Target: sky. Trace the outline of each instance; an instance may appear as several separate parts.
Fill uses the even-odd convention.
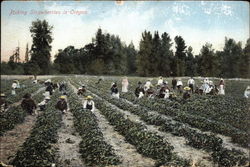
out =
[[[24,58],[27,42],[30,48],[32,44],[31,34],[29,30],[31,23],[37,19],[46,19],[49,24],[53,26],[52,35],[53,38],[51,55],[53,56],[58,53],[58,49],[63,49],[70,45],[80,48],[91,42],[99,26],[104,32],[121,36],[121,40],[128,44],[132,41],[138,50],[142,32],[146,30],[153,32],[158,31],[160,34],[167,31],[173,42],[175,35],[181,35],[185,41],[187,46],[192,46],[194,54],[199,54],[201,48],[207,42],[212,44],[215,50],[222,50],[224,45],[225,37],[232,38],[237,41],[241,41],[244,47],[249,35],[249,3],[246,1],[127,1],[120,3],[113,1],[19,1],[5,1],[1,3],[1,61],[7,61],[17,46],[20,45],[20,55],[22,60]]]

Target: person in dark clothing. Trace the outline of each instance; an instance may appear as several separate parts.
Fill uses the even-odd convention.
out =
[[[98,84],[103,80],[101,78],[94,84]]]
[[[51,96],[53,93],[53,88],[52,84],[49,84],[46,88],[45,92],[46,91],[48,91],[50,94]]]
[[[135,95],[136,97],[140,97],[140,93],[142,97],[145,93],[144,89],[141,82],[139,80],[137,88],[135,90]]]
[[[58,88],[58,84],[57,83],[53,83],[52,85],[54,90]]]
[[[78,89],[77,95],[84,95],[84,94],[86,91],[84,84],[83,86]]]
[[[177,85],[177,81],[174,77],[172,80],[172,87],[175,91]]]
[[[190,90],[192,89],[189,87],[185,87],[184,89],[185,91],[183,95],[183,99],[186,100],[191,97]]]
[[[34,100],[32,99],[30,94],[28,93],[24,95],[23,98],[24,98],[21,103],[21,106],[23,110],[28,111],[26,112],[30,114],[31,115],[32,115],[37,107]]]
[[[6,100],[6,95],[2,93],[1,95],[0,102],[1,112],[2,112],[6,111],[9,105],[10,104],[12,103]]]
[[[113,83],[111,89],[111,95],[115,97],[119,98],[119,92],[117,86],[117,84],[115,83]]]
[[[68,111],[68,106],[66,100],[66,96],[60,96],[60,98],[55,107],[55,108],[59,110],[63,113],[66,113],[67,109]]]

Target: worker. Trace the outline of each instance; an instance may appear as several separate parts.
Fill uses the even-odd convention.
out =
[[[18,80],[15,80],[17,85],[16,88],[19,89],[20,88],[20,84]]]
[[[85,91],[86,93],[85,85],[82,85],[82,86],[78,88],[78,89],[77,95],[81,96],[79,95],[84,95]]]
[[[15,79],[12,84],[12,89],[11,93],[12,95],[16,95],[17,83],[17,81]]]
[[[116,83],[112,83],[111,91],[111,95],[114,97],[119,99],[119,92],[117,86],[117,84]]]
[[[185,87],[184,88],[185,93],[184,91],[183,95],[183,99],[186,100],[191,97],[191,96],[190,92],[191,88],[187,86]]]
[[[151,79],[148,79],[145,84],[144,87],[144,91],[147,92],[147,91],[150,87],[151,85],[152,87]]]
[[[128,93],[128,84],[129,86],[128,78],[126,77],[124,77],[122,81],[122,92],[126,93],[127,91]]]
[[[43,101],[39,103],[38,102],[38,106],[40,110],[40,111],[44,111],[46,106],[50,100],[50,97],[45,97]]]
[[[92,101],[93,97],[91,96],[87,96],[85,100],[83,102],[83,107],[84,109],[88,109],[92,111],[92,113],[95,109],[95,104],[93,100]]]
[[[66,96],[62,95],[64,96],[60,96],[58,101],[55,107],[57,109],[63,113],[63,114],[67,112],[68,108],[68,106],[66,100]]]
[[[144,96],[145,92],[142,86],[142,84],[139,80],[137,88],[135,90],[135,96],[138,98],[142,98]]]
[[[246,98],[250,98],[250,86],[247,86],[246,90],[244,92],[244,97]]]
[[[223,79],[221,77],[219,84],[219,90],[218,94],[221,95],[225,95],[225,83]]]
[[[2,112],[6,111],[7,110],[10,103],[10,102],[6,100],[6,95],[3,93],[1,93],[0,103],[1,111]]]
[[[50,97],[53,93],[53,88],[52,83],[48,83],[50,84],[47,84],[47,86],[45,90],[45,92],[49,92]]]
[[[154,92],[153,85],[150,85],[149,89],[147,89],[146,93],[146,97],[151,98],[155,97],[154,96]]]
[[[190,78],[187,83],[187,84],[191,89],[192,94],[194,92],[194,88],[195,82],[193,78],[194,77],[190,77]]]
[[[28,114],[32,115],[34,114],[37,107],[34,100],[31,98],[31,94],[27,93],[23,96],[23,99],[21,103],[21,106],[23,110],[27,111]]]
[[[179,78],[176,85],[178,90],[180,94],[182,93],[182,89],[183,85],[182,80]]]
[[[66,87],[66,83],[65,82],[61,82],[59,87],[59,91],[63,94],[65,94],[67,89]]]
[[[177,79],[176,81],[175,77],[173,77],[172,82],[172,86],[173,90],[175,90],[177,85]]]
[[[164,99],[169,98],[169,95],[170,91],[168,87],[166,82],[163,82],[163,84],[159,92],[159,98],[166,98]]]
[[[161,75],[158,80],[157,85],[161,86],[163,83],[163,77]]]

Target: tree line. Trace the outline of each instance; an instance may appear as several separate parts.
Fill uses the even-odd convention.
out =
[[[167,32],[160,34],[157,30],[153,33],[145,30],[142,34],[138,51],[134,46],[132,42],[128,45],[121,41],[119,36],[108,33],[104,33],[100,27],[91,42],[81,48],[77,49],[72,45],[58,51],[52,63],[50,54],[51,48],[53,27],[49,25],[46,20],[37,20],[32,23],[30,30],[33,43],[29,51],[31,58],[27,60],[27,52],[25,57],[26,61],[23,63],[17,63],[10,59],[8,62],[1,62],[1,68],[2,74],[30,74],[34,75],[43,74],[78,74],[111,75],[128,75],[151,76],[200,76],[215,77],[236,78],[234,77],[250,78],[250,39],[248,39],[245,46],[231,38],[225,38],[225,43],[222,51],[216,51],[209,42],[203,45],[198,55],[194,55],[192,47],[186,45],[185,41],[181,36],[177,36],[172,40]]]

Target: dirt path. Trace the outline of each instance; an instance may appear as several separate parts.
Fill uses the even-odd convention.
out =
[[[34,124],[35,124],[36,120],[36,116],[32,116],[30,115],[25,117],[24,123],[20,124],[17,125],[13,130],[9,131],[8,131],[2,136],[0,136],[0,161],[4,162],[4,163],[8,164],[10,160],[8,160],[9,155],[10,156],[12,156],[15,154],[25,141],[28,136],[29,136]]]
[[[14,129],[11,130],[6,132],[3,136],[0,136],[0,161],[2,161],[7,164],[11,161],[7,158],[14,155],[22,145],[25,141],[28,136],[29,136],[32,129],[36,121],[36,119],[37,115],[28,115],[27,117],[26,115],[24,122],[20,124],[17,124]],[[39,88],[36,92],[32,93],[32,97],[33,96],[44,90],[45,88],[41,87],[43,88]],[[20,99],[20,101],[13,104],[11,105],[20,105],[21,101]]]
[[[166,133],[159,131],[157,126],[152,125],[148,125],[143,121],[138,116],[131,113],[125,110],[123,110],[105,100],[106,99],[102,99],[106,101],[106,103],[113,107],[113,108],[118,110],[122,113],[126,115],[126,117],[135,122],[138,122],[144,124],[148,129],[149,130],[156,133],[161,136],[164,137],[164,140],[168,141],[170,144],[174,146],[174,152],[175,152],[181,157],[187,159],[191,159],[193,164],[196,165],[207,167],[215,166],[211,160],[210,161],[211,157],[207,152],[200,150],[196,149],[185,144],[186,142],[185,138],[183,137],[178,137],[173,135],[169,133]],[[97,95],[93,93],[92,94],[97,98],[102,98]]]
[[[155,162],[153,159],[145,157],[137,152],[136,148],[132,145],[126,142],[124,137],[114,130],[114,127],[110,125],[108,121],[106,120],[105,116],[102,115],[98,109],[97,109],[92,113],[94,113],[98,121],[98,126],[103,134],[104,138],[105,141],[112,146],[116,154],[117,155],[121,157],[122,162],[123,163],[118,166],[121,167],[150,167],[154,166]],[[72,84],[71,84],[70,84],[73,89],[76,94],[77,90]],[[80,98],[78,99],[82,100],[84,99]]]
[[[81,138],[77,132],[75,131],[73,123],[73,116],[71,112],[67,112],[67,114],[64,114],[63,117],[62,125],[58,132],[58,137],[59,135],[58,143],[55,145],[58,149],[59,147],[58,157],[59,155],[59,162],[60,166],[67,167],[83,167],[85,166],[81,160],[80,154],[79,151],[79,143],[81,142]]]

